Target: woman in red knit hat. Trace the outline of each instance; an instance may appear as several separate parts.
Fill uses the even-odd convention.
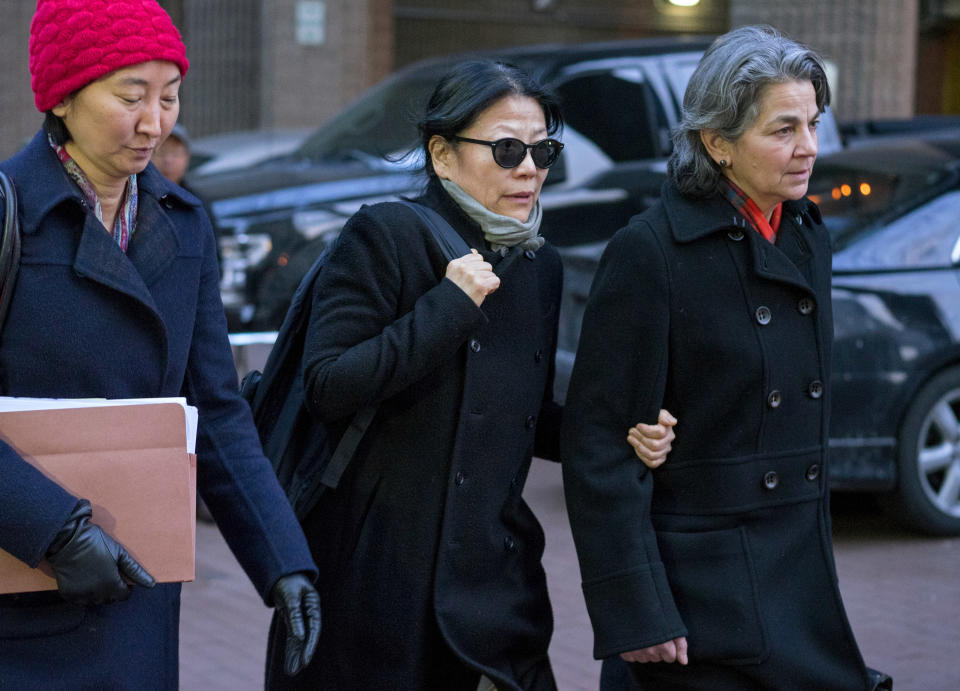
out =
[[[184,396],[199,409],[198,487],[233,550],[267,605],[276,606],[287,625],[285,669],[293,674],[310,661],[319,631],[319,600],[311,583],[317,572],[299,526],[262,452],[247,406],[240,398],[220,300],[214,235],[198,200],[161,176],[149,160],[178,120],[180,83],[189,66],[179,32],[155,0],[40,0],[30,30],[30,67],[36,104],[46,118],[43,128],[23,151],[0,165],[18,189],[22,252],[16,288],[0,339],[0,393],[11,396],[128,398]],[[0,439],[0,548],[35,568],[45,558],[57,580],[58,591],[0,596],[0,688],[177,689],[179,584],[158,584],[106,531],[91,521],[91,506],[37,471]]]

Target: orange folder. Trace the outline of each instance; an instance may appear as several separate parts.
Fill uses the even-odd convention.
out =
[[[0,437],[43,473],[79,498],[89,499],[93,510],[92,520],[121,544],[159,582],[192,581],[195,573],[195,534],[196,456],[187,452],[184,409],[180,404],[167,402],[29,411],[0,412]],[[35,570],[0,548],[0,594],[56,589],[56,582],[45,560]]]

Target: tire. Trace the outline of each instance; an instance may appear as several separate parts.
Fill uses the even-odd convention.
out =
[[[960,367],[955,366],[941,372],[922,387],[909,407],[901,428],[898,447],[898,487],[892,507],[898,520],[909,527],[934,535],[960,535]]]

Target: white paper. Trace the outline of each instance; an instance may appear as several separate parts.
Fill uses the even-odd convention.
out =
[[[0,397],[0,413],[5,412],[92,407],[115,406],[166,403],[176,403],[183,407],[185,414],[186,445],[188,453],[195,454],[198,422],[198,411],[196,407],[189,405],[184,397],[121,399],[63,399],[16,397]]]

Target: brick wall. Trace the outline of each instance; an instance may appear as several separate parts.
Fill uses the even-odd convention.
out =
[[[761,22],[772,24],[789,35],[807,44],[835,63],[838,69],[838,77],[832,86],[834,90],[833,108],[841,120],[908,117],[914,113],[918,22],[918,0],[807,0],[731,0],[730,23],[732,27]]]
[[[396,67],[422,57],[471,49],[557,41],[583,41],[681,32],[716,33],[747,23],[770,22],[821,52],[838,66],[834,105],[842,119],[909,116],[914,112],[919,0],[704,0],[696,11],[671,9],[661,0],[326,0],[326,41],[321,45],[300,45],[295,41],[295,0],[161,0],[182,28],[192,66],[183,90],[182,118],[195,134],[258,127],[301,127],[321,124]],[[35,5],[34,0],[0,0],[0,158],[11,154],[38,128],[42,117],[34,110],[27,66],[28,29]]]
[[[42,123],[42,115],[35,109],[28,68],[28,50],[29,28],[36,3],[26,0],[0,0],[0,161],[16,152],[24,142],[34,134]]]
[[[181,120],[194,136],[226,131],[257,129],[260,125],[261,62],[261,0],[194,0],[181,3],[182,9],[170,6],[171,16],[182,15],[180,27],[191,65],[181,90]]]
[[[295,0],[275,0],[266,4],[264,24],[269,28],[265,33],[263,70],[266,77],[263,84],[262,124],[267,127],[296,127],[317,125],[333,116],[370,86],[389,74],[393,67],[392,18],[392,0],[327,0],[325,42],[321,45],[298,45],[295,39]]]
[[[615,0],[395,0],[397,66],[426,57],[470,50],[494,49],[534,43],[598,41],[679,33],[715,34],[727,30],[729,0],[706,0],[697,8],[670,7],[664,0],[648,0],[644,2]]]

